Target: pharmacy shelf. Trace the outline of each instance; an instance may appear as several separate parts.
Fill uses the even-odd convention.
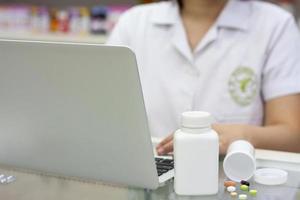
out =
[[[17,33],[9,32],[0,32],[0,37],[1,39],[20,40],[24,40],[43,41],[64,42],[86,43],[92,43],[101,44],[105,43],[107,39],[107,35],[74,35],[59,33],[50,33],[46,34],[34,33],[21,33],[15,32]]]
[[[21,4],[41,5],[55,7],[59,7],[78,6],[87,6],[89,7],[97,5],[134,5],[141,2],[145,2],[141,0],[94,0],[0,0],[0,3],[18,4],[22,3]]]

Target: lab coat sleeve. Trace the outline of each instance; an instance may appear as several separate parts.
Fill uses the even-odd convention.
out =
[[[265,63],[263,70],[262,79],[262,93],[265,101],[267,101],[279,97],[294,94],[300,93],[300,35],[299,30],[297,26],[293,17],[289,17],[281,25],[277,27],[277,30],[274,30],[273,38],[271,40]]]
[[[130,32],[132,17],[132,9],[130,9],[130,10],[126,12],[119,18],[118,22],[115,26],[106,43],[106,44],[113,45],[118,45],[129,46],[130,44],[130,36],[131,36]]]

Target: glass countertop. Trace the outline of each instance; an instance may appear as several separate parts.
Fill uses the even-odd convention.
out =
[[[116,200],[187,200],[191,199],[200,200],[228,200],[232,199],[227,191],[224,190],[223,184],[225,177],[220,162],[220,169],[219,192],[217,195],[209,196],[179,196],[175,194],[173,187],[173,181],[169,181],[163,186],[154,191],[115,186],[103,183],[92,183],[74,179],[70,179],[62,177],[56,177],[37,173],[20,169],[15,169],[8,167],[0,166],[0,174],[11,175],[16,176],[16,181],[9,184],[0,184],[0,199],[12,200],[52,200],[56,199],[61,200],[83,200],[87,199],[91,200],[95,199]],[[254,183],[253,181],[250,181],[250,187],[258,191],[257,197],[250,197],[248,194],[248,199],[263,200],[300,200],[300,169],[293,171],[289,170],[288,181],[286,184],[278,186],[266,186]],[[239,189],[238,193],[242,193]]]

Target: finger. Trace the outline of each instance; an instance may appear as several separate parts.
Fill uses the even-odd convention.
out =
[[[173,140],[173,134],[170,135],[161,141],[157,146],[157,148],[161,147],[165,145],[171,141]]]
[[[219,145],[219,154],[224,155],[226,154],[225,145],[221,143]]]
[[[171,141],[167,143],[158,149],[158,155],[162,155],[169,154],[167,153],[173,152],[173,140],[171,140]]]
[[[164,154],[169,154],[167,153],[173,152],[173,140],[171,140],[171,141],[163,146],[164,150]]]
[[[226,153],[226,145],[222,138],[223,137],[219,137],[219,152],[221,155],[225,155]]]

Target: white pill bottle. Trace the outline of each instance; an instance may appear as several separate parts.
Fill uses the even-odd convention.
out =
[[[213,118],[210,113],[198,111],[193,111],[189,112],[183,112],[181,120],[181,128],[174,133],[174,162],[175,166],[174,189],[177,195],[210,195],[217,194],[218,190],[219,166],[219,142],[218,135],[211,127],[213,120]]]

